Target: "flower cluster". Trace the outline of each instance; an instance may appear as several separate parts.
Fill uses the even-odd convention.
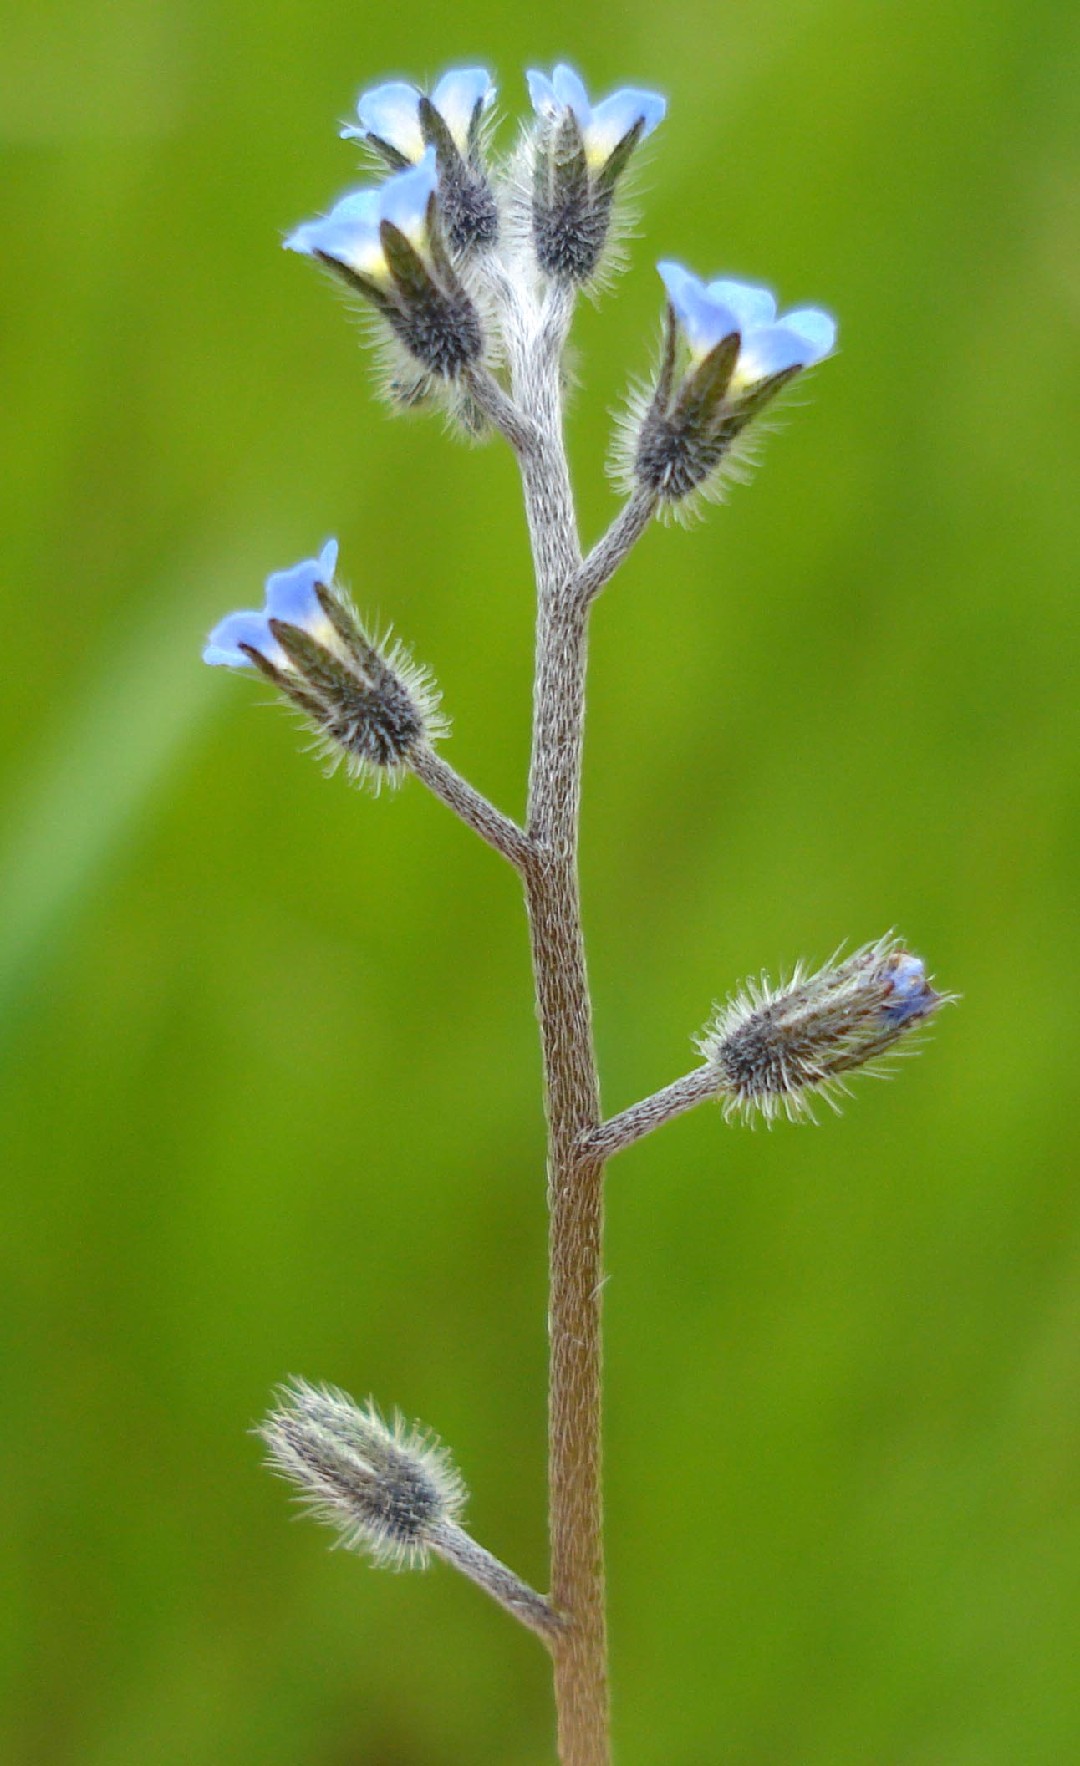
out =
[[[846,1075],[891,1052],[903,1037],[930,1018],[950,997],[932,988],[922,959],[905,950],[894,937],[888,936],[809,975],[798,965],[790,980],[773,989],[766,976],[726,1002],[699,1038],[698,1045],[715,1078],[715,1089],[728,1115],[761,1116],[769,1122],[782,1111],[792,1120],[812,1116],[812,1097],[819,1094],[835,1106],[837,1094],[846,1090]]]
[[[438,709],[438,696],[426,674],[397,646],[386,653],[368,637],[353,606],[334,578],[338,547],[331,539],[316,560],[305,561],[267,578],[264,610],[228,614],[212,631],[202,654],[207,664],[257,669],[306,715],[330,759],[344,759],[353,776],[396,781],[411,755],[444,734],[445,726]]]
[[[361,93],[357,106],[358,123],[343,126],[342,136],[359,140],[391,174],[381,185],[347,192],[326,215],[295,228],[284,241],[286,248],[320,260],[372,307],[383,325],[382,342],[390,346],[387,388],[396,403],[409,406],[426,401],[441,389],[447,393],[448,408],[475,429],[475,409],[453,384],[485,354],[484,326],[476,296],[480,293],[472,260],[494,244],[499,230],[498,209],[485,154],[486,127],[496,90],[486,69],[448,71],[429,94],[404,82],[389,82]]]
[[[295,1486],[299,1502],[315,1517],[334,1528],[346,1549],[366,1551],[377,1564],[396,1568],[424,1566],[440,1526],[458,1521],[466,1499],[465,1487],[444,1449],[423,1431],[407,1428],[399,1416],[388,1426],[372,1403],[360,1407],[345,1393],[333,1387],[315,1387],[298,1378],[278,1390],[278,1403],[257,1431],[266,1446],[268,1465]]]
[[[381,185],[350,191],[324,215],[291,231],[286,248],[321,261],[373,307],[390,338],[413,364],[406,373],[394,364],[387,384],[397,402],[415,405],[442,389],[446,406],[472,430],[480,426],[475,389],[461,384],[478,365],[498,363],[508,306],[527,307],[536,294],[534,283],[582,287],[597,281],[610,242],[617,189],[636,150],[666,116],[666,99],[645,89],[621,88],[593,105],[578,73],[561,63],[548,74],[531,69],[526,76],[534,117],[514,167],[500,167],[490,154],[490,129],[497,88],[486,68],[450,69],[428,93],[405,81],[390,81],[364,91],[342,136],[359,141],[390,174]],[[832,351],[836,324],[820,310],[807,307],[780,317],[767,290],[727,279],[704,283],[677,263],[658,265],[668,296],[666,348],[657,383],[631,413],[623,475],[666,505],[677,505],[700,487],[718,487],[750,423],[794,376]],[[507,231],[499,221],[502,208],[527,224]]]
[[[497,362],[501,343],[494,290],[518,282],[517,295],[528,299],[534,279],[586,286],[598,274],[611,233],[616,188],[638,144],[657,126],[666,109],[664,98],[652,93],[622,88],[593,107],[578,75],[560,64],[549,77],[533,70],[527,77],[534,110],[533,127],[513,168],[497,164],[489,149],[496,87],[486,68],[451,69],[427,92],[407,81],[389,81],[360,93],[356,122],[342,126],[342,137],[360,142],[388,176],[382,184],[348,191],[327,213],[292,230],[284,245],[325,265],[375,310],[391,355],[388,387],[396,402],[412,405],[439,395],[450,414],[476,429],[478,409],[462,382],[476,365]],[[527,223],[506,229],[502,210]],[[402,370],[400,351],[411,365]]]
[[[490,136],[497,89],[487,68],[452,68],[428,91],[405,81],[391,81],[363,90],[342,136],[361,143],[385,174],[381,182],[348,192],[323,215],[291,230],[284,246],[327,267],[368,304],[387,357],[386,391],[402,407],[439,400],[450,418],[475,435],[494,422],[519,447],[530,417],[519,401],[523,350],[544,336],[544,310],[569,313],[574,291],[597,282],[611,240],[617,191],[636,150],[667,114],[662,95],[627,86],[594,103],[572,67],[526,74],[533,115],[516,158],[503,166],[492,156]],[[691,508],[695,492],[717,493],[740,468],[753,422],[788,382],[833,351],[837,325],[823,310],[806,307],[781,315],[767,289],[727,278],[704,282],[673,261],[658,264],[667,296],[665,345],[658,376],[630,403],[614,472],[650,513]],[[206,660],[259,668],[312,718],[332,754],[345,754],[353,771],[395,772],[413,745],[440,733],[430,686],[401,653],[385,658],[331,582],[333,563],[324,558],[271,578],[264,612],[233,615],[217,627]]]

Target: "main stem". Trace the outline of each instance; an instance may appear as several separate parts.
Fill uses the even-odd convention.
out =
[[[605,1766],[610,1761],[602,1525],[601,1426],[602,1154],[582,1150],[582,1138],[600,1125],[600,1103],[582,930],[577,863],[584,721],[587,609],[570,592],[582,558],[563,439],[560,358],[569,314],[568,297],[555,295],[514,363],[515,396],[536,426],[533,437],[520,456],[538,589],[537,649],[528,820],[531,854],[525,873],[537,1005],[543,1050],[547,1120],[550,1278],[549,1480],[552,1605],[566,1618],[565,1628],[551,1641],[561,1766]]]

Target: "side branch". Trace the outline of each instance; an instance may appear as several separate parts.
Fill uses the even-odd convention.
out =
[[[588,607],[625,560],[651,522],[657,506],[657,497],[646,488],[636,487],[606,533],[589,553],[577,574],[571,592],[575,602],[580,608]]]
[[[550,1603],[452,1521],[444,1520],[433,1529],[429,1542],[431,1550],[471,1580],[521,1623],[537,1634],[549,1648],[563,1628],[564,1622]]]
[[[491,424],[507,441],[520,458],[536,446],[537,435],[535,426],[489,370],[474,365],[466,369],[462,377],[463,384],[478,408]]]
[[[717,1094],[718,1082],[715,1067],[706,1064],[608,1120],[582,1137],[582,1151],[607,1158],[639,1141],[655,1129]]]
[[[532,853],[531,843],[525,832],[513,821],[497,809],[473,787],[448,763],[426,745],[409,754],[409,763],[413,771],[429,790],[487,843],[521,872],[527,867]]]

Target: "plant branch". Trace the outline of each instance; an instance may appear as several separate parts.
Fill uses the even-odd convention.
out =
[[[632,1145],[656,1129],[716,1094],[718,1089],[716,1069],[708,1063],[606,1121],[583,1137],[583,1150],[606,1159]]]
[[[529,862],[531,844],[525,832],[477,791],[447,762],[432,749],[425,745],[413,750],[408,759],[413,771],[429,790],[487,843],[521,872]]]
[[[577,573],[573,588],[574,597],[583,606],[590,605],[626,558],[650,524],[657,506],[657,497],[647,489],[639,486],[635,488],[605,534],[591,550]]]
[[[463,383],[479,409],[497,431],[504,437],[520,457],[536,445],[534,425],[488,369],[473,364],[463,372]]]
[[[431,1531],[429,1546],[436,1554],[479,1586],[515,1618],[539,1636],[550,1649],[564,1627],[563,1621],[550,1603],[483,1547],[455,1523],[443,1520]]]

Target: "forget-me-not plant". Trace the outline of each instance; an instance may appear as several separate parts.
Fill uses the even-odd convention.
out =
[[[398,80],[364,90],[344,134],[383,172],[286,236],[286,248],[316,260],[367,307],[384,360],[383,393],[398,406],[434,406],[472,435],[495,431],[511,446],[520,467],[538,594],[534,711],[527,814],[522,825],[494,807],[437,752],[447,730],[433,682],[402,648],[368,631],[337,576],[337,545],[267,579],[263,609],[228,614],[209,635],[206,662],[260,673],[309,721],[325,754],[375,784],[414,775],[515,868],[525,890],[544,1063],[550,1220],[549,1383],[550,1593],[538,1594],[462,1528],[463,1484],[439,1443],[330,1387],[288,1382],[260,1431],[272,1466],[292,1482],[304,1506],[377,1562],[420,1565],[434,1555],[459,1568],[544,1641],[553,1658],[559,1753],[563,1766],[605,1766],[609,1756],[600,1444],[603,1178],[607,1159],[702,1100],[716,1099],[728,1117],[807,1117],[815,1096],[835,1105],[853,1073],[873,1067],[942,1003],[921,960],[891,935],[774,985],[764,976],[719,1006],[697,1040],[700,1065],[639,1103],[607,1119],[602,1113],[582,931],[577,861],[588,622],[594,601],[657,515],[684,513],[740,472],[763,414],[788,385],[835,350],[836,322],[812,305],[780,313],[769,289],[725,276],[707,282],[669,259],[658,266],[666,296],[660,359],[648,382],[631,395],[612,460],[626,493],[622,510],[590,552],[581,550],[563,433],[566,346],[578,293],[597,289],[612,258],[625,172],[667,110],[659,94],[626,87],[593,104],[578,74],[563,65],[526,76],[533,112],[506,158],[492,150],[494,82],[485,68],[451,69],[429,91]]]

